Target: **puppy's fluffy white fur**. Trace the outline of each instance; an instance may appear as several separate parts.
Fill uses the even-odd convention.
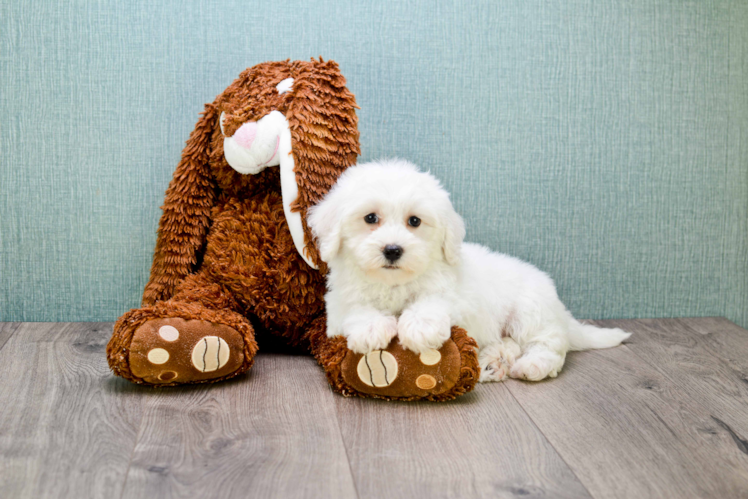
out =
[[[308,222],[319,243],[321,257],[330,267],[326,299],[328,336],[345,335],[351,350],[362,353],[385,348],[396,335],[403,346],[417,353],[440,347],[449,337],[452,324],[462,326],[479,343],[480,381],[501,381],[508,376],[530,380],[539,380],[557,375],[563,366],[567,351],[617,346],[630,335],[619,329],[602,329],[577,322],[561,302],[550,277],[530,264],[475,244],[463,243],[465,231],[462,219],[454,210],[447,193],[433,176],[402,160],[389,160],[354,166],[345,171],[323,201],[310,210]],[[384,256],[386,246],[399,246],[403,254],[394,261]]]

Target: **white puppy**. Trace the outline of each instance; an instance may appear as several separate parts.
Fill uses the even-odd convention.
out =
[[[345,171],[323,201],[311,209],[308,218],[311,228],[318,240],[321,257],[330,267],[326,299],[328,336],[344,335],[353,352],[363,353],[385,348],[396,335],[403,346],[417,353],[440,347],[449,338],[451,325],[462,326],[478,342],[482,381],[500,381],[509,376],[533,381],[556,376],[562,368],[567,351],[611,347],[619,344],[630,335],[619,329],[602,329],[578,323],[559,300],[551,277],[531,265],[512,257],[492,252],[483,246],[461,242],[465,234],[463,221],[453,208],[448,194],[434,177],[401,160],[390,160],[354,166]]]

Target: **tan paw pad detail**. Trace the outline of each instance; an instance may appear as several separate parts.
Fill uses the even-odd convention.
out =
[[[160,337],[165,340],[169,342],[173,342],[179,339],[179,331],[175,327],[168,325],[164,325],[159,328],[158,332]]]
[[[148,361],[153,364],[160,365],[165,363],[169,360],[170,354],[164,349],[160,348],[156,348],[149,351],[147,355]]]
[[[421,363],[425,365],[430,366],[437,364],[441,359],[441,353],[437,350],[433,349],[429,349],[429,350],[422,352],[419,357]]]
[[[158,377],[158,379],[164,382],[167,382],[175,379],[178,375],[178,373],[173,371],[168,371],[161,373]]]
[[[357,366],[358,377],[362,382],[371,387],[386,387],[393,383],[397,377],[398,373],[398,364],[394,356],[386,351],[378,350],[369,353],[362,357]]]
[[[215,371],[221,368],[228,362],[230,354],[230,348],[225,340],[216,336],[205,336],[194,347],[192,353],[192,363],[195,368],[202,372],[210,372]]]
[[[426,374],[424,374],[419,376],[416,380],[416,385],[421,389],[427,390],[431,389],[435,387],[437,382],[435,378]]]

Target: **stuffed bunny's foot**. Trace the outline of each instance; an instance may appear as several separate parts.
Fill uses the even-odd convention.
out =
[[[451,400],[473,389],[478,378],[480,370],[478,363],[475,341],[467,335],[465,331],[453,326],[451,336],[439,349],[427,349],[418,354],[402,346],[396,337],[383,349],[376,349],[364,354],[351,351],[347,346],[347,340],[344,336],[326,337],[324,318],[320,318],[309,327],[309,337],[313,353],[326,372],[329,382],[334,390],[348,396],[352,395],[397,400],[417,400],[422,399],[436,401]]]
[[[155,384],[170,384],[195,382],[226,377],[239,369],[244,361],[243,337],[231,327],[200,320],[186,320],[179,318],[160,318],[145,322],[134,333],[130,347],[129,360],[132,374],[148,383]]]

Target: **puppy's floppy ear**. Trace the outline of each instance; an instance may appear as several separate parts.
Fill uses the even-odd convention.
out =
[[[342,229],[343,209],[340,198],[334,188],[321,202],[313,206],[308,210],[307,217],[308,226],[317,240],[320,258],[323,262],[328,263],[339,253],[342,243]]]
[[[447,198],[442,216],[442,222],[444,234],[442,245],[443,254],[447,263],[454,266],[459,262],[461,246],[465,236],[465,228],[463,219],[454,209],[450,201]]]

